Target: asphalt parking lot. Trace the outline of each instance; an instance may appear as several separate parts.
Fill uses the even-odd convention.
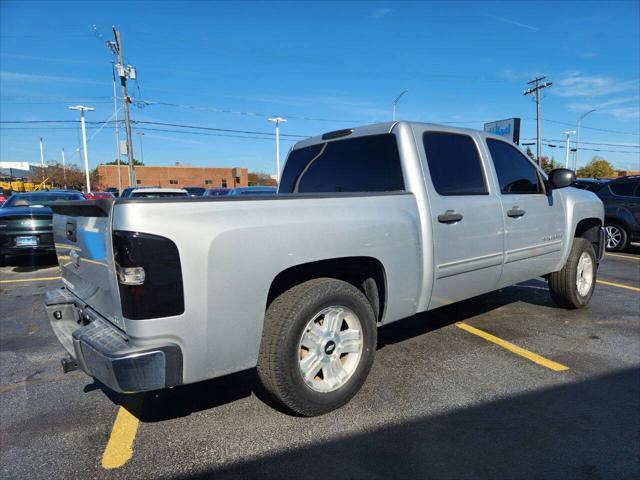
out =
[[[44,291],[59,285],[57,268],[42,261],[0,268],[0,475],[4,478],[274,478],[335,479],[418,478],[467,479],[538,478],[631,479],[640,477],[640,246],[622,254],[607,254],[599,270],[599,282],[589,307],[579,311],[560,310],[552,303],[544,281],[534,280],[381,328],[376,362],[363,389],[347,407],[318,418],[296,418],[276,410],[260,388],[253,371],[162,392],[135,396],[117,395],[78,371],[62,375],[59,360],[64,354],[46,320],[42,304]]]

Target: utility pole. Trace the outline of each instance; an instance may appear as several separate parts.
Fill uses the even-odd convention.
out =
[[[127,152],[129,167],[129,180],[130,186],[136,186],[136,180],[134,166],[134,155],[132,142],[132,138],[129,109],[130,97],[128,96],[126,84],[127,78],[136,79],[136,71],[131,65],[124,65],[122,44],[119,31],[113,26],[115,42],[107,42],[107,45],[117,54],[118,62],[116,66],[121,83],[123,95],[125,123],[125,128],[127,140]]]
[[[408,90],[404,90],[393,100],[392,109],[392,120],[395,121],[396,119],[396,108],[397,104],[400,99],[404,94],[408,93]]]
[[[84,161],[86,181],[86,192],[88,193],[91,191],[89,170],[88,153],[86,133],[85,116],[85,111],[92,111],[96,109],[94,107],[90,107],[79,105],[75,106],[67,107],[71,110],[81,111],[81,124],[83,145],[84,155]]]
[[[118,185],[118,192],[122,192],[121,165],[120,147],[119,134],[118,110],[117,108],[117,93],[116,86],[115,69],[115,65],[112,60],[112,72],[113,88],[114,110],[115,131],[116,143],[116,161],[117,165]]]
[[[579,116],[577,120],[576,137],[576,148],[574,160],[574,171],[577,171],[579,159],[579,151],[580,131],[581,121],[588,115],[596,111],[596,109],[592,109]]]
[[[65,146],[61,147],[62,160],[63,174],[64,186],[65,190],[67,188],[66,179],[66,174],[65,155],[64,147]]]
[[[524,95],[526,96],[532,93],[535,93],[536,108],[537,120],[537,139],[536,143],[537,151],[537,159],[539,166],[542,166],[541,161],[541,134],[540,101],[540,90],[551,86],[553,82],[549,82],[539,83],[546,78],[544,75],[543,77],[539,77],[527,83],[530,84],[535,84],[535,86],[524,91]]]
[[[268,118],[268,121],[275,123],[276,129],[276,155],[277,175],[276,174],[278,186],[280,182],[280,160],[279,137],[279,124],[287,121],[286,119],[278,116],[276,117]]]

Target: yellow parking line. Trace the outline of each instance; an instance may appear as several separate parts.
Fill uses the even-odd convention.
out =
[[[633,291],[635,291],[640,292],[640,288],[627,285],[601,280],[596,280],[596,283],[626,289]]]
[[[0,280],[0,284],[14,283],[18,283],[36,281],[45,281],[60,280],[61,278],[60,276],[56,276],[54,277],[37,277],[25,279],[2,280]]]
[[[622,258],[636,260],[640,260],[640,257],[636,257],[628,255],[616,254],[610,253],[606,253],[607,256],[610,256]]]
[[[133,454],[133,443],[135,439],[139,424],[139,420],[125,408],[121,406],[118,411],[108,442],[103,455],[101,464],[104,469],[113,469],[121,467],[129,461]]]
[[[509,351],[525,358],[533,362],[557,372],[569,370],[569,368],[563,365],[548,359],[510,343],[486,332],[464,323],[456,323],[455,325],[459,328],[485,339],[502,347]]]

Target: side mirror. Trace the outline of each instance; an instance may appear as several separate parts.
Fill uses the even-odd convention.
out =
[[[563,168],[559,168],[551,171],[548,176],[549,183],[553,189],[563,188],[570,186],[575,182],[576,178],[574,171],[567,169]]]

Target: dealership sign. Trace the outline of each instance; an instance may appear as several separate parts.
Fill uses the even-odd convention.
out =
[[[510,118],[512,119],[507,119],[484,124],[484,131],[493,134],[504,137],[517,144],[519,143],[520,127],[520,118]]]

